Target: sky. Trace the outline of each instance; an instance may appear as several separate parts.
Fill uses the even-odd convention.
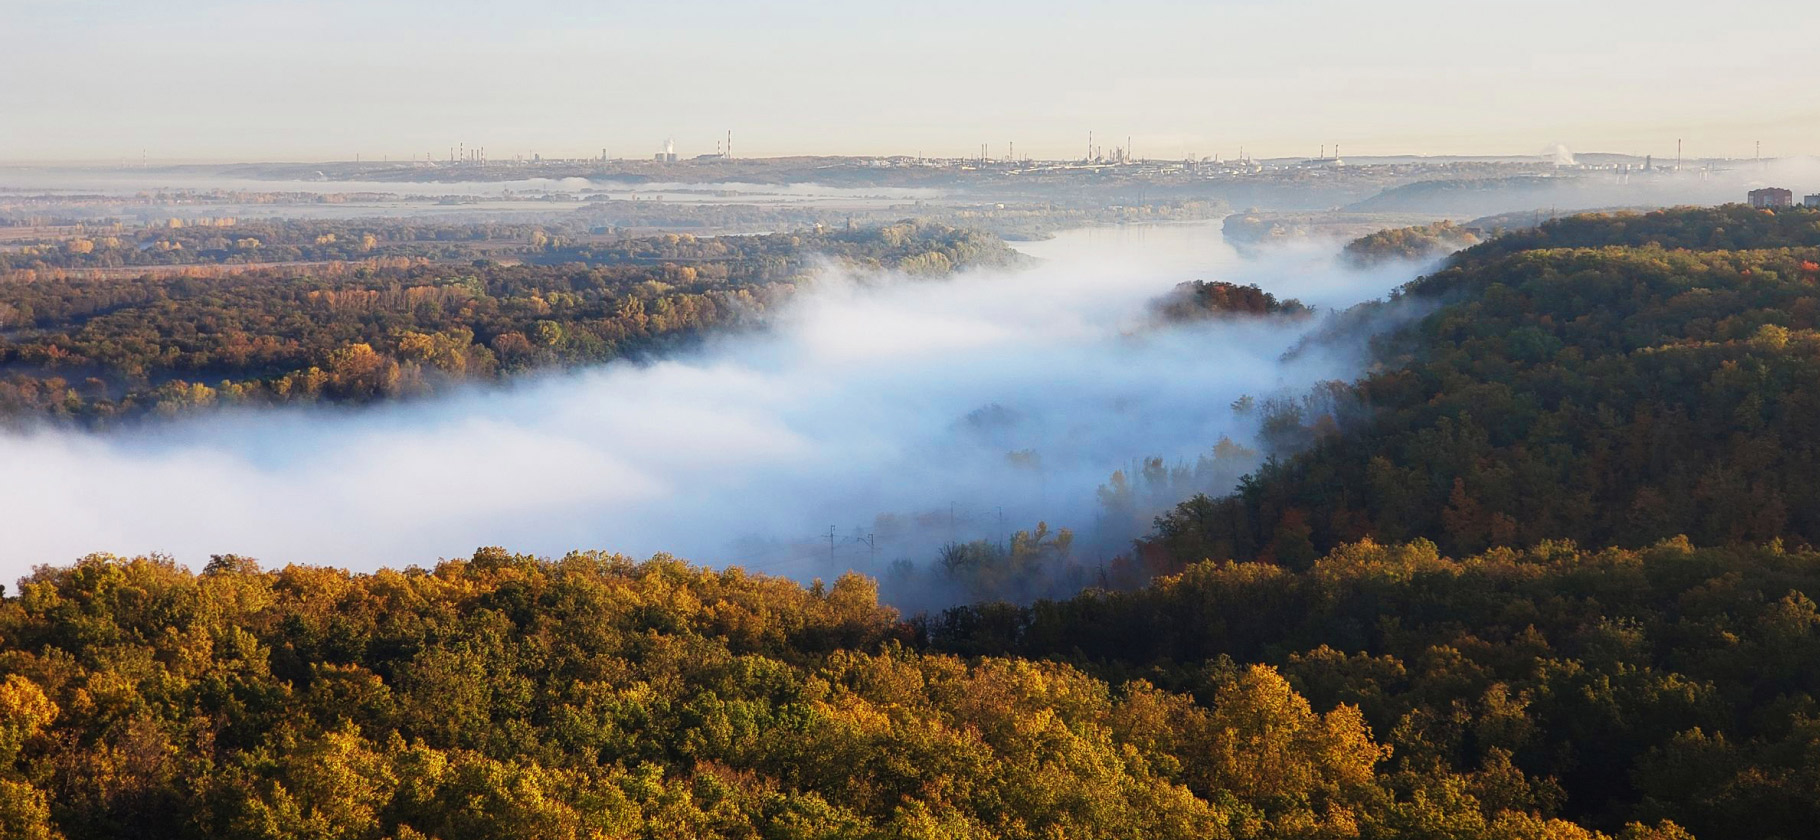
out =
[[[517,155],[646,157],[671,136],[684,156],[710,152],[729,129],[739,156],[806,154],[974,155],[983,143],[1041,158],[1083,154],[1089,130],[1108,151],[1129,136],[1139,157],[1311,155],[1336,144],[1349,154],[1536,154],[1558,142],[1573,150],[1668,155],[1685,138],[1689,157],[1751,157],[1759,140],[1769,157],[1820,153],[1820,93],[1810,62],[1820,5],[1809,0],[1744,0],[1717,6],[1680,0],[1458,0],[1130,1],[934,0],[918,3],[535,0],[481,3],[464,0],[0,0],[0,161],[338,160],[444,156],[455,143],[485,147],[495,160]]]

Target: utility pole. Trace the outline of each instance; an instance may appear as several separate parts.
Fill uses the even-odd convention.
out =
[[[831,563],[834,561],[835,549],[836,529],[834,525],[830,525],[828,537],[829,547],[829,558]]]

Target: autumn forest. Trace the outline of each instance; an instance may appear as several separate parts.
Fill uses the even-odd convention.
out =
[[[50,558],[0,598],[0,827],[19,838],[342,838],[349,840],[528,838],[1432,838],[1436,840],[1793,840],[1820,818],[1820,211],[1729,206],[1569,216],[1524,229],[1470,233],[1450,224],[1387,232],[1353,242],[1345,258],[1369,266],[1464,246],[1385,299],[1330,313],[1254,285],[1201,281],[1158,290],[1149,315],[1165,325],[1266,318],[1308,330],[1305,349],[1354,341],[1369,355],[1361,376],[1298,398],[1205,407],[1259,423],[1261,454],[1223,441],[1217,462],[1256,464],[1232,492],[1179,497],[1107,562],[1087,562],[1046,523],[1003,542],[956,540],[931,562],[965,602],[934,608],[896,609],[878,579],[853,573],[808,579],[583,550],[551,557],[492,547],[426,566],[415,556],[370,574],[220,554],[196,570],[159,555]],[[736,238],[672,236],[538,245],[509,261],[428,251],[364,259],[317,231],[286,256],[338,261],[300,276],[275,268],[73,274],[90,252],[45,258],[0,286],[0,408],[13,424],[70,424],[95,432],[218,408],[320,400],[357,406],[527,373],[657,353],[714,331],[753,328],[808,280],[813,259],[898,271],[911,282],[950,282],[954,270],[1020,261],[997,237],[931,222]],[[1129,514],[1135,480],[1174,487],[1162,462],[1100,489],[1102,501]]]

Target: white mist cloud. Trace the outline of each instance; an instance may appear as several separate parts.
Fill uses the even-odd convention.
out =
[[[883,564],[903,554],[921,562],[940,540],[998,535],[1045,519],[1057,527],[1093,528],[1096,485],[1139,456],[1191,459],[1227,434],[1243,439],[1251,431],[1227,409],[1235,398],[1354,374],[1352,359],[1279,358],[1313,323],[1226,322],[1162,331],[1142,330],[1145,303],[1185,279],[1229,279],[1332,307],[1376,297],[1412,275],[1406,266],[1364,273],[1338,269],[1326,249],[1278,252],[1258,261],[1241,261],[1220,241],[1216,225],[1087,230],[1025,247],[1046,261],[1026,270],[969,273],[944,281],[832,277],[784,311],[769,331],[725,337],[651,365],[615,364],[427,401],[356,410],[276,410],[233,412],[99,435],[57,429],[0,436],[0,457],[10,480],[0,487],[0,578],[95,552],[166,552],[195,567],[214,552],[363,569],[429,563],[489,544],[545,554],[596,547],[641,555],[659,551],[804,577],[829,571],[828,527],[843,537],[869,530],[880,513],[923,518],[926,534],[873,549],[837,537],[833,566]],[[1041,468],[1009,462],[1007,452],[1034,450]]]

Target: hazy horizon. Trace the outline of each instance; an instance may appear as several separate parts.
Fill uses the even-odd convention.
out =
[[[192,0],[149,6],[112,0],[0,0],[0,14],[21,37],[0,61],[0,162],[230,162],[440,158],[454,145],[484,146],[495,161],[522,156],[647,158],[671,137],[685,156],[712,152],[730,129],[737,155],[975,155],[982,145],[1047,159],[1081,156],[1090,130],[1107,151],[1130,140],[1138,156],[1310,156],[1338,144],[1348,155],[1534,155],[1558,143],[1576,151],[1668,156],[1681,138],[1688,158],[1744,158],[1820,153],[1820,97],[1799,69],[1800,32],[1820,23],[1820,8],[1781,0],[1742,4],[1714,30],[1708,8],[1684,2],[1493,2],[1467,8],[1422,0],[1399,0],[1366,6],[1322,0],[1285,11],[1259,2],[1177,3],[1145,0],[1110,11],[1078,3],[927,4],[906,15],[817,0],[796,0],[755,9],[723,2],[606,5],[538,0],[504,6],[461,2],[310,0],[258,5]]]
[[[312,158],[301,156],[185,157],[147,157],[130,156],[53,159],[0,159],[0,168],[27,170],[96,170],[119,169],[124,163],[128,169],[151,168],[366,164],[411,163],[412,157],[328,157]],[[1549,148],[1530,153],[1478,154],[1448,152],[1353,154],[1342,148],[1342,159],[1354,161],[1548,161],[1551,156]],[[917,152],[879,152],[873,153],[788,153],[742,156],[740,160],[766,162],[825,159],[852,160],[915,157]],[[1314,158],[1323,151],[1331,156],[1336,146],[1329,144],[1306,155],[1270,155],[1247,153],[1247,158],[1255,162],[1292,162]],[[1576,158],[1627,157],[1642,161],[1651,154],[1568,148],[1567,153]],[[1767,164],[1820,160],[1820,152],[1773,156],[1766,154],[1760,159]],[[1684,161],[1689,165],[1711,162],[1751,162],[1752,156],[1685,156]],[[1078,161],[1082,156],[1034,156],[1019,152],[1017,160],[1058,161]],[[648,156],[612,154],[612,163],[648,163]],[[598,160],[599,152],[591,156],[578,154],[572,157],[543,155],[545,162],[569,160]],[[933,160],[966,160],[967,155],[923,155]],[[1180,158],[1137,155],[1136,160],[1174,161]],[[1653,156],[1665,167],[1673,160],[1672,148],[1669,154]],[[448,162],[447,156],[435,162]]]

